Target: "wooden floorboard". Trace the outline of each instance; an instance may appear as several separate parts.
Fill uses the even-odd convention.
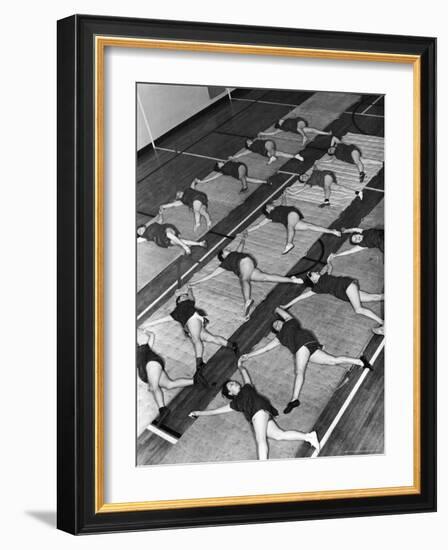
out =
[[[242,352],[248,351],[270,332],[270,327],[273,320],[275,307],[292,299],[298,292],[294,285],[277,285],[254,311],[249,321],[241,325],[236,332],[231,335],[231,340],[239,343]],[[191,410],[206,408],[216,395],[216,389],[185,388],[171,401],[170,406],[172,410],[166,422],[170,428],[182,434],[195,422],[187,416]],[[361,221],[382,199],[382,194],[372,191],[366,191],[363,202],[356,198],[331,226],[335,228],[358,226]],[[206,369],[207,378],[212,382],[216,383],[216,388],[220,388],[224,381],[232,376],[236,369],[236,363],[233,355],[229,350],[219,349],[208,361]],[[144,432],[138,439],[138,464],[156,464],[170,449],[171,445],[148,432]],[[330,235],[324,235],[321,239],[324,243],[326,255],[340,248],[344,239],[338,239]],[[371,182],[371,187],[383,188],[384,183],[384,174],[382,170]],[[299,260],[297,264],[289,272],[295,273],[304,269],[303,260]]]

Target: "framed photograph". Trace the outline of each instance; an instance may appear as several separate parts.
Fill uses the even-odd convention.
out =
[[[431,38],[74,15],[58,22],[58,528],[74,534],[435,511],[436,505],[436,263],[435,154],[436,40]]]

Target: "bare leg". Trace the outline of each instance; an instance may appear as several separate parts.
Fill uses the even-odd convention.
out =
[[[356,358],[344,356],[334,356],[328,353],[321,350],[317,350],[311,355],[310,359],[311,361],[321,365],[334,366],[344,364],[354,364],[358,366],[365,366],[362,360]]]
[[[285,247],[282,253],[283,254],[287,254],[294,246],[293,242],[295,237],[296,224],[293,222],[288,221],[287,232],[287,239]]]
[[[200,213],[205,220],[206,220],[207,228],[209,228],[212,226],[212,222],[209,214],[207,209],[203,204],[200,209]]]
[[[297,352],[295,356],[295,377],[293,390],[291,402],[299,399],[299,395],[303,385],[304,381],[305,370],[308,363],[310,357],[310,353],[308,349],[303,345]]]
[[[359,291],[360,301],[363,302],[371,302],[384,301],[384,294],[378,294],[368,293],[364,291],[360,290]]]
[[[172,389],[181,387],[185,387],[193,385],[194,383],[193,379],[189,378],[183,378],[171,379],[163,370],[160,377],[160,386],[166,389]]]
[[[339,237],[342,236],[340,232],[336,230],[333,230],[320,226],[301,220],[295,225],[295,230],[308,230],[323,233],[331,234],[335,235]]]
[[[146,368],[147,372],[150,391],[153,393],[155,400],[159,409],[165,406],[164,401],[163,393],[160,387],[159,382],[161,377],[162,369],[161,365],[155,361],[150,361]]]
[[[201,339],[201,333],[203,329],[203,322],[201,318],[194,316],[188,320],[187,325],[195,351],[195,355],[197,359],[202,359],[203,355],[204,349],[203,343]]]
[[[268,283],[266,282],[283,283],[292,283],[301,284],[293,278],[278,275],[274,274],[270,274],[263,272],[257,268],[254,268],[253,273],[252,271],[251,281],[256,282],[261,282]]]
[[[185,241],[176,236],[174,233],[167,231],[167,236],[171,243],[179,246],[184,250],[187,255],[191,254],[191,251],[187,243],[192,241]]]
[[[239,179],[242,185],[241,192],[247,191],[248,187],[247,182],[247,170],[245,165],[240,165],[238,169],[238,171]]]
[[[220,336],[215,335],[205,329],[202,329],[201,338],[202,336],[203,341],[209,343],[213,343],[219,346],[223,346],[224,347],[228,346],[228,340]]]
[[[354,163],[357,167],[360,174],[360,182],[364,180],[363,176],[361,179],[361,177],[364,173],[364,177],[365,176],[364,168],[359,151],[355,150],[353,151],[352,152],[352,158]]]
[[[305,441],[310,442],[314,439],[311,435],[315,432],[307,433],[302,432],[295,430],[284,430],[279,427],[273,419],[269,419],[267,427],[267,437],[274,440],[279,441],[285,440],[286,441]]]
[[[371,319],[377,322],[382,325],[385,322],[372,311],[366,308],[361,305],[360,297],[360,293],[357,284],[353,283],[347,288],[346,292],[350,302],[356,314],[362,315]]]
[[[267,460],[269,451],[268,443],[267,438],[267,429],[269,418],[269,413],[263,410],[259,410],[252,418],[252,424],[254,429],[256,442],[257,446],[257,454],[258,460]]]
[[[194,221],[195,222],[194,227],[194,232],[195,232],[200,228],[201,220],[201,207],[203,206],[201,202],[197,200],[196,199],[193,203],[193,207]]]
[[[195,241],[186,239],[182,239],[183,243],[191,247],[200,247],[205,248],[206,246],[206,242],[205,240],[201,241]]]
[[[329,200],[331,193],[331,189],[333,181],[332,177],[331,176],[327,174],[324,178],[324,196],[325,200]]]
[[[255,269],[253,262],[250,258],[244,258],[240,263],[240,277],[239,277],[241,289],[244,301],[244,308],[243,315],[246,319],[249,315],[250,309],[253,304],[253,301],[251,295],[251,278],[253,273]]]

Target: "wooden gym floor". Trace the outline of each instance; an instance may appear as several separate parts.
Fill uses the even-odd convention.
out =
[[[367,176],[362,185],[353,166],[334,161],[329,165],[325,152],[286,133],[275,137],[279,150],[295,153],[301,151],[305,162],[281,159],[267,167],[264,159],[252,154],[243,158],[249,167],[249,174],[261,178],[273,176],[273,186],[250,184],[250,193],[239,194],[239,183],[225,176],[197,188],[208,193],[213,226],[210,232],[193,236],[191,214],[185,206],[171,210],[166,221],[175,223],[186,238],[207,239],[208,250],[195,250],[190,258],[183,256],[177,248],[161,249],[149,242],[137,247],[137,308],[138,324],[166,315],[174,308],[174,292],[178,285],[207,274],[217,266],[216,253],[225,246],[234,247],[233,237],[260,219],[260,208],[269,200],[279,198],[286,189],[287,204],[299,207],[308,221],[327,227],[383,226],[384,170],[383,166],[384,100],[383,96],[317,92],[265,90],[238,90],[232,93],[232,101],[225,99],[159,140],[156,149],[148,149],[139,154],[137,165],[137,224],[149,220],[163,203],[173,200],[176,192],[189,186],[195,177],[203,178],[211,173],[216,159],[224,159],[240,150],[246,138],[268,129],[280,118],[292,112],[305,115],[312,125],[346,136],[342,140],[360,145],[363,152]],[[324,367],[309,363],[301,398],[302,405],[290,414],[278,416],[279,426],[307,431],[315,428],[325,443],[320,455],[383,453],[384,446],[384,338],[373,336],[371,329],[375,323],[354,314],[350,306],[329,296],[315,296],[295,305],[291,310],[307,328],[313,329],[329,353],[359,357],[363,353],[376,360],[374,373],[348,367]],[[224,380],[237,375],[235,358],[229,351],[208,344],[205,355],[207,378],[217,385],[208,390],[195,387],[164,392],[171,411],[164,428],[180,437],[175,445],[146,429],[157,416],[157,407],[145,385],[137,378],[137,461],[138,465],[203,462],[256,459],[255,445],[249,424],[237,413],[191,420],[187,415],[191,410],[220,406],[225,402],[218,391]],[[197,304],[208,312],[211,331],[237,341],[244,353],[268,336],[274,308],[296,296],[300,287],[293,285],[253,284],[253,296],[257,306],[248,322],[241,319],[242,299],[237,278],[228,272],[194,288]],[[312,232],[297,232],[294,251],[285,256],[280,256],[285,239],[283,226],[270,224],[248,235],[246,248],[258,259],[261,270],[283,274],[294,274],[321,267],[329,253],[347,247],[346,239]],[[289,400],[293,378],[293,359],[285,349],[278,349],[248,361],[247,366],[258,390],[267,395],[280,411]],[[175,322],[154,327],[156,351],[164,357],[170,377],[191,376],[195,369],[193,347]],[[384,288],[382,255],[377,251],[366,251],[335,260],[335,273],[357,277],[363,290],[380,293]],[[305,188],[297,180],[297,175],[315,164],[336,171],[341,187],[333,190],[330,208],[319,209],[323,190]],[[272,442],[270,458],[309,457],[312,451],[307,444]],[[364,199],[355,198],[354,191],[363,189]],[[371,308],[382,315],[382,306],[376,304]]]

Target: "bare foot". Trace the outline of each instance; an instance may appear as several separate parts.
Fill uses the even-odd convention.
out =
[[[287,254],[293,249],[295,245],[291,243],[288,244],[287,243],[282,253],[282,255],[286,255]]]

